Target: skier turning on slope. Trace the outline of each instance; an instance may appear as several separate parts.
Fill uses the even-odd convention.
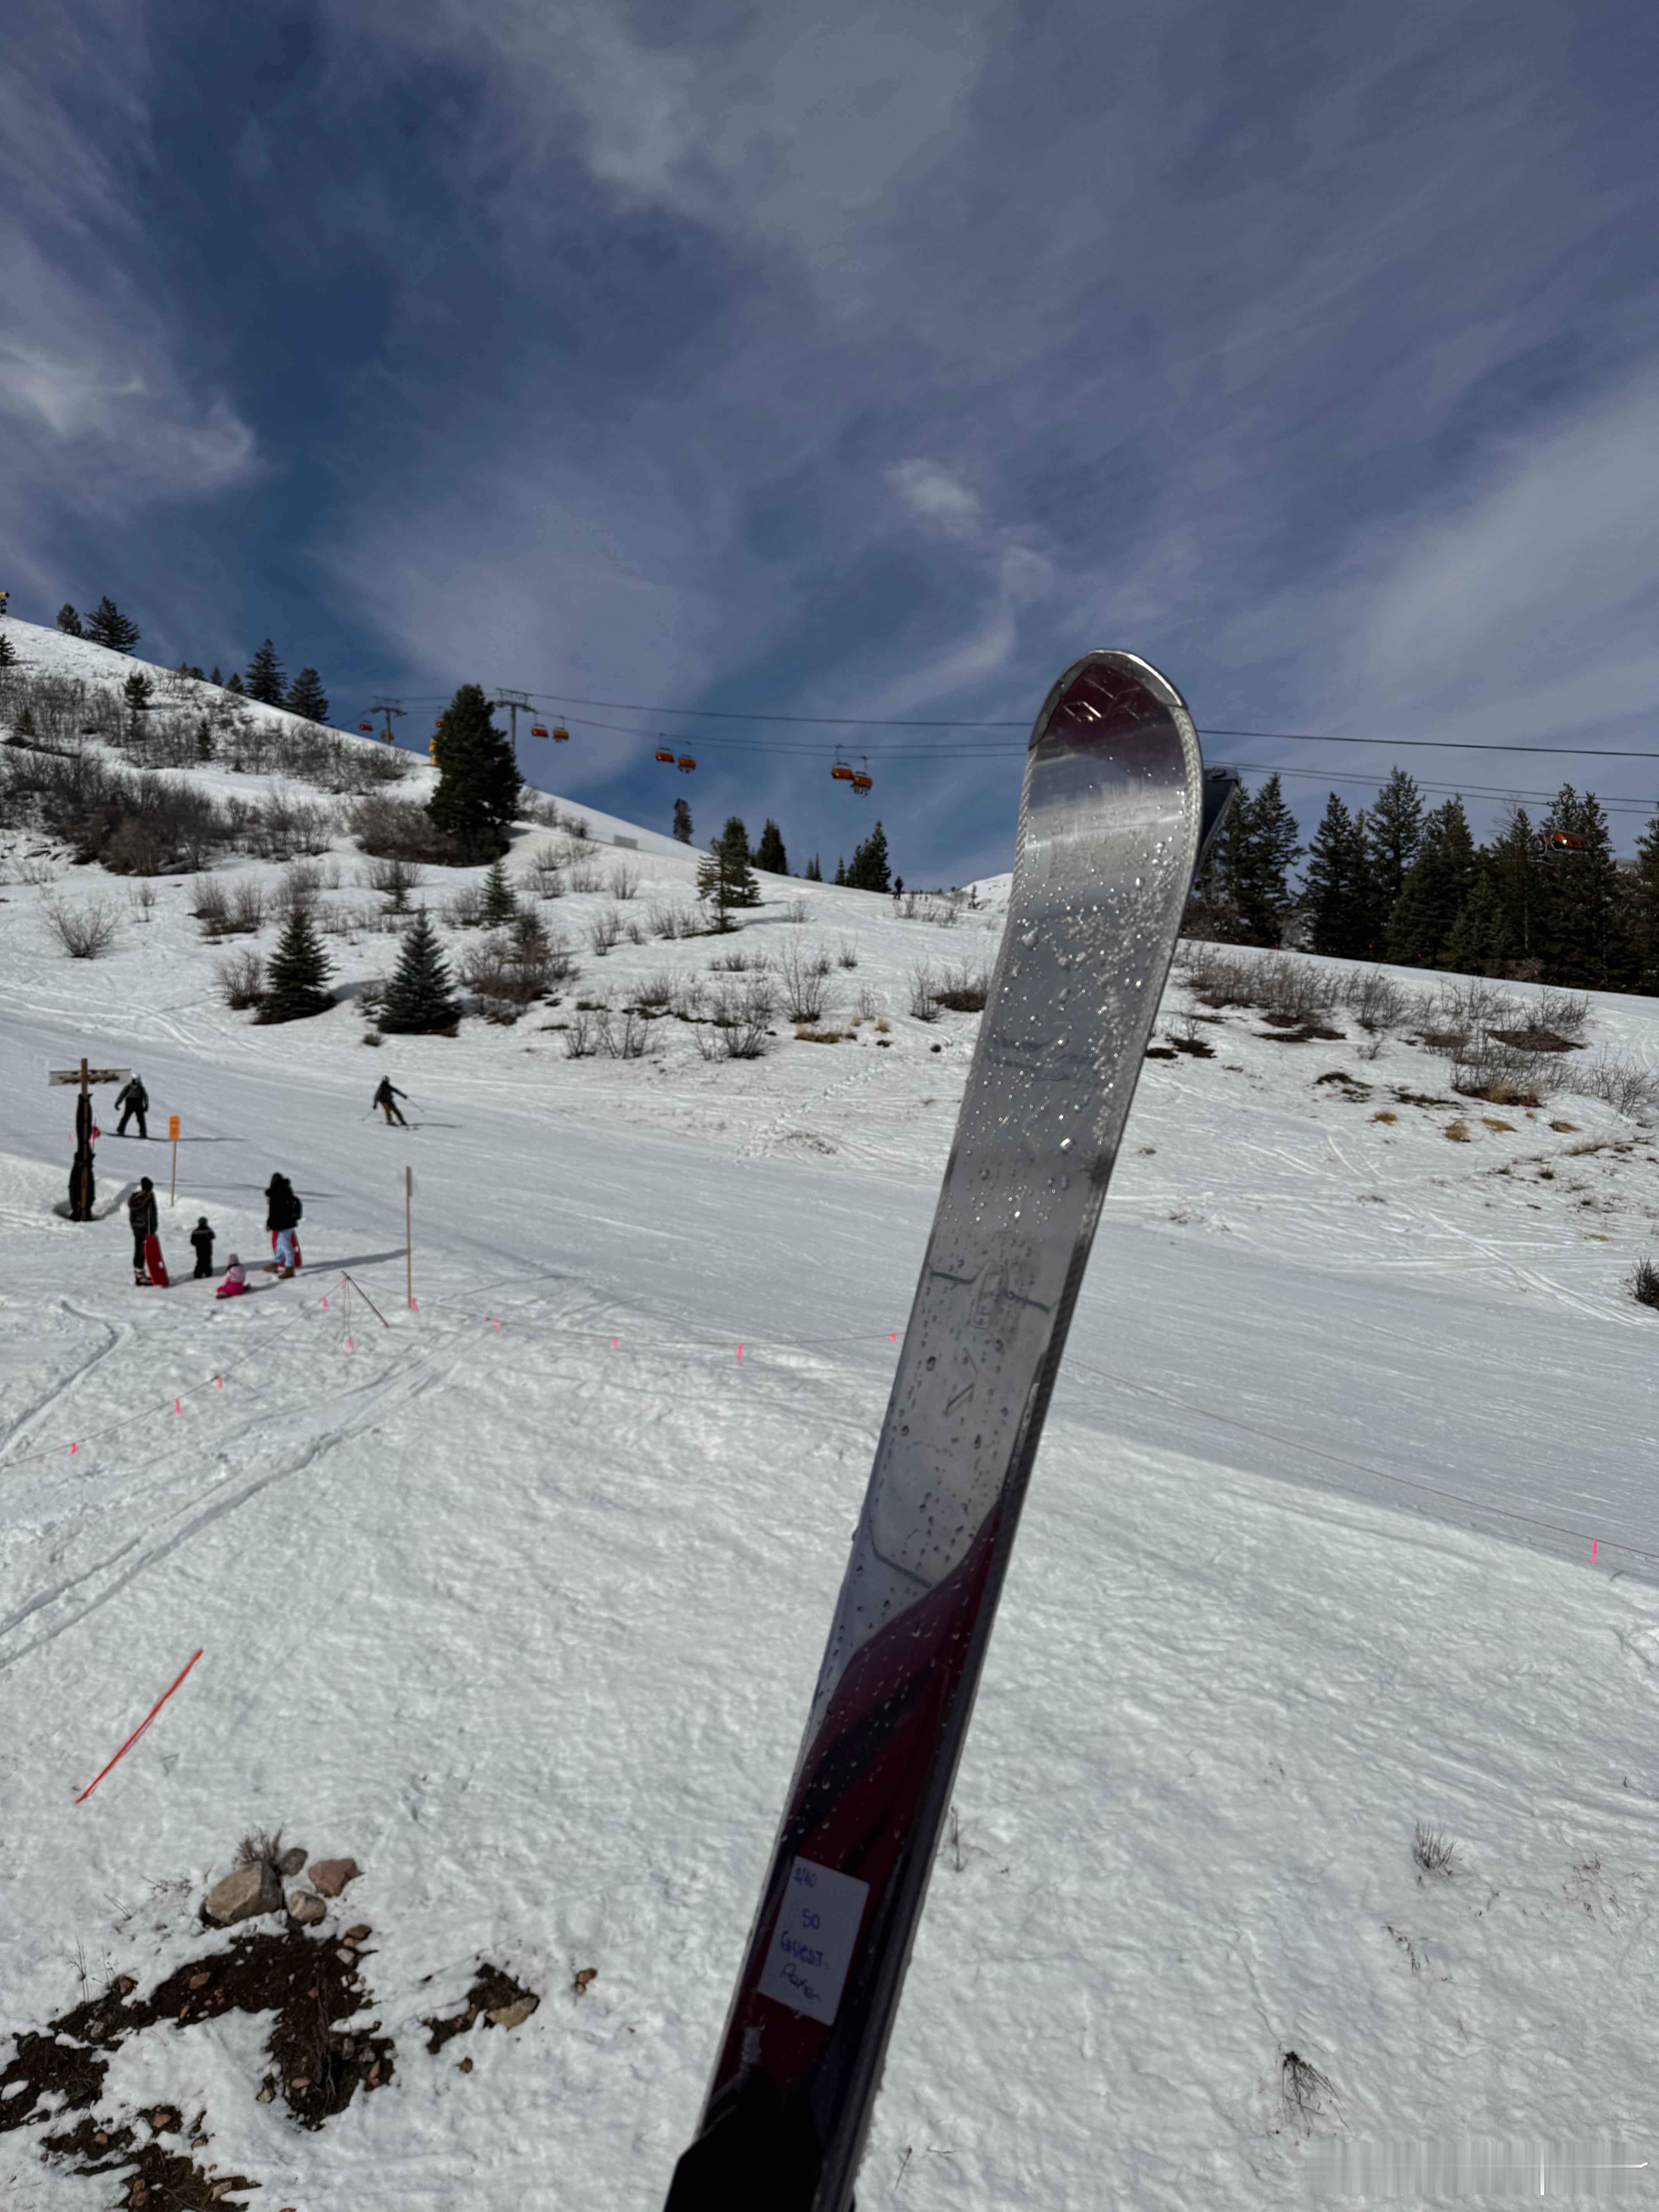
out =
[[[302,1204],[286,1176],[274,1172],[265,1193],[268,1206],[267,1229],[270,1232],[275,1259],[266,1268],[284,1279],[298,1270],[301,1260],[295,1234],[302,1214]]]
[[[117,1132],[118,1136],[125,1136],[128,1119],[137,1116],[139,1134],[140,1139],[147,1139],[148,1095],[141,1079],[135,1073],[118,1094],[114,1103],[122,1112]]]
[[[408,1126],[395,1101],[408,1096],[392,1085],[388,1079],[383,1079],[375,1091],[373,1103],[384,1109],[386,1125]]]
[[[147,1240],[158,1233],[159,1223],[156,1204],[151,1179],[143,1177],[138,1188],[130,1194],[126,1204],[133,1235],[133,1261],[135,1286],[148,1287],[150,1280],[145,1247]]]

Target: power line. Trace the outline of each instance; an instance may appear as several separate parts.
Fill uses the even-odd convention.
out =
[[[1029,721],[811,716],[776,713],[701,709],[605,701],[562,693],[520,693],[517,696],[674,719],[696,719],[799,726],[951,731],[1030,731]],[[1240,729],[1200,726],[1200,736],[1255,741],[1522,754],[1563,757],[1659,760],[1659,750],[1510,743],[1501,741],[1417,738]],[[980,757],[1012,756],[1024,751],[1024,745],[977,739],[965,746],[938,744],[913,752],[909,757],[939,757],[968,753]],[[711,738],[703,742],[726,750],[811,753],[819,748]],[[630,736],[647,737],[651,732],[572,716],[589,727],[609,728]],[[906,757],[897,746],[880,748],[887,757]],[[441,701],[446,695],[422,695],[418,704]]]

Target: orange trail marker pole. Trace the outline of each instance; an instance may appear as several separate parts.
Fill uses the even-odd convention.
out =
[[[149,1712],[100,1771],[75,1801],[78,1804],[89,1796],[104,1778],[145,1731],[161,1708],[180,1686],[204,1653],[198,1649],[175,1680],[151,1709]]]
[[[170,1182],[169,1206],[173,1206],[175,1203],[176,1188],[177,1145],[179,1139],[181,1124],[179,1116],[175,1115],[169,1117],[169,1135],[172,1149],[172,1164]]]

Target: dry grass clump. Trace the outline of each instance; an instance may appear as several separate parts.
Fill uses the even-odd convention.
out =
[[[1628,1286],[1632,1297],[1637,1302],[1653,1309],[1659,1309],[1659,1269],[1651,1259],[1644,1255],[1636,1260],[1628,1279]]]

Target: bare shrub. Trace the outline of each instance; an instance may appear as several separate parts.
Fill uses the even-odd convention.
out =
[[[224,934],[228,908],[224,886],[210,878],[201,887],[192,916],[203,924],[203,935],[210,939]]]
[[[1659,1103],[1659,1076],[1641,1064],[1605,1048],[1588,1061],[1576,1064],[1563,1076],[1565,1085],[1577,1094],[1598,1098],[1622,1115],[1632,1118]]]
[[[110,948],[118,933],[118,915],[106,902],[96,899],[80,908],[70,908],[52,902],[44,908],[46,918],[70,958],[87,960],[96,959]]]
[[[613,900],[623,902],[632,901],[637,894],[640,880],[639,870],[623,864],[611,870],[610,879],[610,891]]]
[[[1451,1050],[1451,1086],[1461,1094],[1495,1103],[1537,1107],[1551,1083],[1552,1073],[1547,1056],[1508,1044],[1486,1030],[1478,1030]]]
[[[454,927],[474,927],[481,926],[483,919],[483,902],[481,890],[477,884],[464,883],[457,890],[443,909],[445,920]]]
[[[1405,990],[1380,969],[1357,971],[1348,977],[1341,996],[1363,1030],[1380,1036],[1402,1025],[1410,1005]]]
[[[1579,1040],[1589,1023],[1590,1012],[1589,998],[1546,986],[1541,991],[1534,1018],[1537,1025],[1571,1040]]]
[[[945,967],[932,994],[937,1006],[955,1012],[981,1012],[988,998],[989,975],[983,969],[975,970],[964,961],[953,967]]]
[[[284,915],[300,907],[311,908],[321,889],[322,871],[313,860],[294,860],[285,870],[276,889],[274,902],[276,911]]]
[[[659,1049],[655,1032],[646,1018],[634,1009],[625,1009],[616,1016],[601,1018],[600,1049],[610,1057],[626,1060],[647,1057]]]
[[[708,1028],[700,1027],[696,1033],[697,1046],[705,1059],[752,1059],[761,1057],[766,1048],[769,1022],[775,1010],[771,990],[764,984],[752,983],[744,988],[727,988],[717,993],[711,1004]]]
[[[577,860],[568,867],[566,878],[568,890],[574,894],[593,894],[602,889],[602,878],[598,866],[590,861]]]
[[[798,897],[789,902],[785,908],[783,920],[793,926],[804,926],[809,919],[809,902],[804,898]]]
[[[885,1001],[883,994],[868,986],[860,988],[855,1001],[855,1012],[860,1020],[874,1020],[884,1012]]]
[[[776,962],[784,1012],[792,1022],[816,1024],[822,1018],[827,1001],[825,977],[829,963],[817,955],[816,950],[792,941],[779,953]]]
[[[1456,1872],[1455,1844],[1440,1831],[1419,1821],[1413,1826],[1413,1856],[1420,1875],[1449,1876]]]
[[[393,911],[402,912],[408,907],[410,892],[422,885],[424,877],[419,866],[397,855],[374,858],[366,873],[368,886],[387,898]]]
[[[595,955],[603,957],[620,941],[623,934],[623,921],[615,907],[605,908],[593,921],[589,927],[589,939]]]
[[[855,969],[860,964],[859,954],[854,945],[849,941],[843,940],[837,953],[837,963],[843,969],[849,970]]]
[[[558,848],[550,843],[540,847],[530,856],[528,869],[537,896],[544,900],[556,899],[563,895],[565,884]]]
[[[1280,2072],[1281,2101],[1286,2122],[1304,2134],[1310,2134],[1319,2119],[1333,2117],[1338,2100],[1332,2083],[1322,2071],[1291,2049],[1281,2052]]]
[[[1627,1279],[1628,1292],[1635,1301],[1650,1308],[1659,1309],[1659,1268],[1650,1257],[1644,1255],[1638,1258]]]
[[[262,926],[264,919],[264,896],[263,887],[256,881],[242,881],[233,885],[228,896],[226,914],[221,933],[225,934],[256,933]]]
[[[641,981],[635,989],[635,999],[636,1006],[642,1010],[665,1011],[673,1002],[676,988],[675,977],[671,971],[660,971]]]
[[[264,963],[258,951],[249,946],[216,963],[215,974],[222,998],[229,1008],[246,1011],[259,1005],[264,991]]]
[[[931,1023],[938,1018],[939,1006],[937,994],[939,979],[933,969],[926,963],[915,963],[911,971],[908,1011],[913,1018],[923,1022]]]
[[[579,1011],[573,1017],[564,1033],[564,1042],[566,1058],[579,1059],[596,1056],[601,1048],[599,1042],[599,1024],[602,1018],[591,1012]]]
[[[349,811],[349,831],[361,849],[370,854],[413,862],[453,863],[462,858],[453,841],[437,831],[423,804],[376,792],[359,798]]]
[[[157,902],[157,895],[152,883],[147,880],[141,880],[128,890],[128,902],[141,921],[148,922]]]
[[[715,956],[710,962],[711,969],[721,972],[738,974],[763,969],[766,965],[765,955],[753,952],[741,946],[734,946]]]

